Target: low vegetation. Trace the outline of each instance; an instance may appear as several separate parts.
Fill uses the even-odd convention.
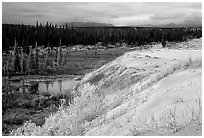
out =
[[[17,92],[12,92],[8,93],[3,93],[2,98],[2,131],[3,135],[8,135],[9,131],[10,131],[17,128],[21,126],[27,121],[34,122],[37,126],[41,126],[43,125],[45,121],[45,117],[47,117],[52,113],[56,112],[60,108],[58,108],[61,102],[59,101],[62,99],[66,99],[67,102],[63,104],[67,106],[70,104],[70,95],[60,95],[62,94],[56,95],[44,94],[40,94],[36,92],[34,93],[29,92],[31,93],[25,92],[27,93]],[[5,90],[4,88],[3,91]]]
[[[96,86],[91,84],[97,83],[98,87],[98,82],[102,83],[100,80],[104,79],[104,74],[99,74],[89,80],[90,82],[86,82],[83,87],[83,90],[80,91],[74,99],[74,103],[67,107],[63,104],[60,107],[57,112],[51,115],[50,117],[46,118],[44,125],[40,126],[36,126],[36,124],[31,122],[27,122],[21,127],[17,129],[10,132],[10,135],[58,135],[56,136],[63,135],[85,135],[88,131],[97,126],[108,122],[108,120],[112,119],[123,113],[116,110],[122,104],[124,99],[122,95],[111,95],[108,99],[108,93],[104,93],[99,91]],[[170,109],[165,112],[158,118],[152,115],[152,122],[151,127],[161,130],[167,130],[172,132],[176,132],[180,129],[180,125],[177,121],[176,113],[176,109]],[[146,77],[136,81],[141,85],[137,85],[137,93],[153,83],[161,79],[167,75],[171,74],[175,71],[182,68],[182,69],[188,66],[193,63],[192,60],[187,60],[184,62],[178,62],[178,64],[169,64],[167,69],[162,72],[159,72],[151,77],[147,76]],[[149,127],[142,126],[141,130],[137,124],[131,131],[136,135],[145,128],[145,129]],[[194,116],[203,116],[197,113],[192,110],[191,114]],[[147,99],[138,102],[144,103],[149,100]],[[126,95],[130,94],[129,91],[125,93]],[[110,109],[112,115],[109,114]],[[177,102],[183,102],[180,100]],[[135,83],[133,79],[133,84]]]
[[[156,115],[156,117],[153,113],[150,119],[150,120],[145,119],[139,120],[134,122],[132,128],[128,131],[130,131],[132,135],[139,135],[143,133],[148,133],[153,131],[157,132],[158,135],[168,135],[171,133],[175,133],[184,128],[188,125],[191,124],[198,125],[202,125],[202,106],[200,102],[200,98],[199,98],[196,103],[197,103],[197,106],[190,106],[187,104],[184,105],[185,110],[181,113],[177,113],[176,106],[173,107],[175,108],[169,108]]]

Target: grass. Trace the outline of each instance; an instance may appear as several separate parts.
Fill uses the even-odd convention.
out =
[[[49,64],[49,68],[47,70],[44,65],[45,55],[39,56],[40,69],[38,70],[40,71],[38,75],[58,75],[62,74],[79,75],[83,75],[91,71],[96,69],[109,62],[124,54],[126,52],[131,51],[131,49],[127,48],[114,48],[112,49],[108,49],[104,51],[98,50],[91,50],[87,51],[87,55],[86,56],[86,51],[78,51],[64,54],[65,58],[64,56],[65,61],[63,65],[58,67],[53,65],[53,63],[52,63],[55,59],[55,54],[51,55],[50,54],[48,60]],[[11,56],[4,56],[2,57],[3,61],[9,61],[11,64]],[[13,75],[18,75],[17,73],[13,73]],[[4,71],[3,74],[4,76]],[[96,51],[96,55],[95,53]]]
[[[178,122],[176,120],[176,107],[173,109],[169,109],[161,115],[160,119],[161,123],[160,121],[160,126],[158,126],[162,129],[165,129],[170,131],[171,132],[175,133],[176,132],[180,129]]]
[[[51,113],[55,112],[61,108],[58,109],[58,105],[60,104],[60,99],[66,99],[66,103],[63,104],[67,105],[71,104],[67,102],[69,102],[70,95],[58,95],[54,96],[48,95],[44,95],[38,96],[40,95],[34,94],[26,93],[26,97],[23,93],[17,92],[15,92],[11,94],[3,94],[2,97],[2,131],[3,135],[7,135],[12,129],[16,129],[21,126],[27,121],[30,120],[36,124],[38,126],[42,126],[45,122],[45,117],[48,117]]]
[[[202,107],[201,103],[200,98],[198,98],[197,103],[197,107],[190,106],[186,104],[185,107],[186,110],[183,112],[182,119],[186,121],[182,122],[184,121],[178,121],[179,117],[177,114],[176,107],[176,106],[172,109],[173,108],[169,108],[163,111],[156,116],[153,113],[151,116],[150,120],[148,121],[145,119],[137,121],[134,122],[132,128],[128,131],[130,131],[132,135],[139,135],[144,132],[152,131],[159,132],[159,133],[164,135],[168,135],[171,133],[175,133],[179,131],[180,129],[184,128],[189,125],[189,123],[200,125],[202,125]]]
[[[195,109],[192,107],[188,105],[187,105],[185,109],[186,110],[186,114],[185,112],[187,118],[186,121],[188,124],[189,122],[192,123],[190,122],[196,123],[200,125],[202,125],[202,107],[201,100],[199,97],[197,100],[198,105],[197,103],[197,109]]]
[[[25,125],[11,132],[10,131],[10,135],[24,135],[24,132],[30,132],[25,135],[58,135],[56,136],[65,135],[83,135],[94,127],[94,126],[102,124],[104,122],[110,121],[110,119],[113,119],[121,114],[116,110],[123,101],[119,101],[121,100],[120,94],[116,95],[116,99],[112,98],[106,99],[101,91],[97,91],[96,86],[90,84],[98,83],[98,81],[101,86],[100,81],[104,78],[104,74],[99,74],[90,79],[90,83],[85,83],[84,87],[79,87],[80,95],[74,99],[74,104],[70,105],[69,107],[65,107],[61,106],[57,112],[51,116],[45,119],[45,124],[40,127],[34,125],[36,124],[29,123],[23,124]],[[150,76],[147,76],[139,81],[131,77],[129,81],[125,82],[127,85],[122,86],[120,89],[122,89],[128,85],[135,84],[135,83],[139,84],[134,90],[138,92],[155,82],[181,68],[185,67],[186,64],[182,65],[180,62],[176,64],[170,63],[167,68],[167,69],[162,72],[159,72]],[[160,116],[160,121],[155,118],[154,119],[156,125],[152,125],[153,127],[167,130],[172,132],[176,132],[181,128],[176,119],[176,110],[169,109]],[[132,131],[136,136],[139,131],[143,130],[146,126],[139,125],[136,123]],[[102,85],[108,87],[113,88],[114,84],[114,78],[113,80],[107,81]],[[113,114],[108,117],[106,113],[111,109],[112,109],[111,113]],[[106,94],[112,94],[112,92],[107,91]],[[118,80],[124,81],[122,77]],[[108,86],[108,82],[113,82],[110,84]],[[101,92],[101,95],[96,92]],[[190,62],[188,59],[186,63]],[[142,102],[144,102],[149,99],[145,98],[147,99]],[[118,71],[118,68],[115,70]]]
[[[83,135],[86,129],[85,125],[90,124],[86,122],[90,122],[99,116],[99,109],[101,108],[100,103],[100,98],[97,96],[91,95],[91,98],[89,94],[93,92],[86,92],[82,93],[81,97],[76,97],[74,100],[74,104],[66,108],[62,108],[63,104],[57,112],[48,118],[46,119],[45,123],[42,127],[38,127],[33,124],[26,123],[21,127],[16,130],[14,130],[9,134],[12,135],[24,135],[23,131],[24,132],[28,132],[29,131],[30,132],[25,134],[34,135],[58,135],[56,136],[65,135]],[[29,127],[29,125],[31,125],[34,127]]]

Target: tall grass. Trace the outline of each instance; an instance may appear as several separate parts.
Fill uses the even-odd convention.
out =
[[[92,85],[88,82],[84,83],[83,86],[78,89],[80,92],[78,96],[74,98],[74,103],[67,107],[62,104],[59,109],[56,113],[47,118],[44,125],[40,127],[31,122],[27,122],[21,127],[16,130],[11,131],[9,135],[53,135],[57,136],[64,135],[83,135],[94,127],[94,126],[99,125],[112,119],[123,113],[122,112],[118,112],[117,108],[125,109],[123,108],[130,106],[122,104],[124,99],[124,95],[115,95],[115,97],[108,98],[108,96],[103,94],[103,92],[98,89],[91,80]],[[177,70],[186,67],[192,63],[191,59],[183,62],[183,64],[180,62],[174,63],[176,62],[169,63],[169,65],[162,68],[156,74],[152,74],[145,77],[135,83],[131,84],[131,89],[126,90],[126,95],[131,93],[138,92],[161,79],[167,75],[171,74]],[[161,124],[157,123],[157,128],[161,128],[170,130],[174,132],[179,131],[179,126],[177,123],[175,114],[176,110],[169,110],[163,114],[161,118],[163,123]],[[100,84],[100,80],[106,76],[100,75],[92,79],[95,80]],[[139,127],[137,124],[135,132]],[[154,122],[158,122],[155,118]]]
[[[68,107],[64,107],[64,105],[65,101],[63,100],[59,109],[56,113],[51,115],[50,117],[46,118],[45,124],[41,127],[37,126],[33,123],[29,122],[27,122],[21,127],[16,130],[11,131],[9,135],[58,135],[56,136],[65,135],[83,135],[86,130],[88,123],[86,122],[90,122],[99,116],[99,111],[101,107],[101,102],[100,97],[91,94],[94,93],[92,88],[91,87],[87,87],[87,91],[84,91],[80,97],[76,97],[74,100],[74,104],[73,104]]]
[[[197,105],[195,106],[190,106],[186,104],[185,103],[184,108],[187,109],[183,111],[182,116],[179,115],[177,109],[176,111],[176,106],[173,108],[168,108],[162,111],[156,115],[154,114],[152,114],[150,120],[147,121],[146,119],[135,121],[133,123],[132,128],[128,131],[130,131],[132,135],[138,135],[142,133],[142,132],[155,131],[156,131],[162,134],[167,135],[170,133],[174,133],[179,131],[180,129],[184,128],[190,123],[196,124],[198,125],[202,125],[202,106],[200,100],[200,98],[198,98]],[[183,118],[181,119],[186,121],[179,121],[179,118]]]

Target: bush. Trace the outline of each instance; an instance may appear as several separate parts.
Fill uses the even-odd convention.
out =
[[[101,98],[94,94],[93,95],[94,87],[87,86],[84,90],[80,97],[76,97],[74,100],[74,104],[73,104],[66,108],[63,108],[64,104],[60,106],[57,112],[46,119],[44,125],[40,127],[37,127],[36,124],[30,122],[26,122],[23,126],[11,132],[10,131],[10,135],[58,135],[56,136],[65,135],[83,135],[87,128],[87,122],[90,122],[99,116],[102,112]]]

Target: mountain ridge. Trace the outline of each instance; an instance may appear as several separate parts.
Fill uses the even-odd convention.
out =
[[[66,22],[61,25],[67,25],[69,27],[112,27],[110,26],[114,27],[114,25],[112,24],[104,23],[90,22]]]
[[[202,27],[202,24],[186,24],[188,23],[184,24],[180,24],[170,23],[169,24],[157,25],[145,24],[147,25],[141,25],[138,27],[153,27],[168,28],[174,28],[189,27]]]

